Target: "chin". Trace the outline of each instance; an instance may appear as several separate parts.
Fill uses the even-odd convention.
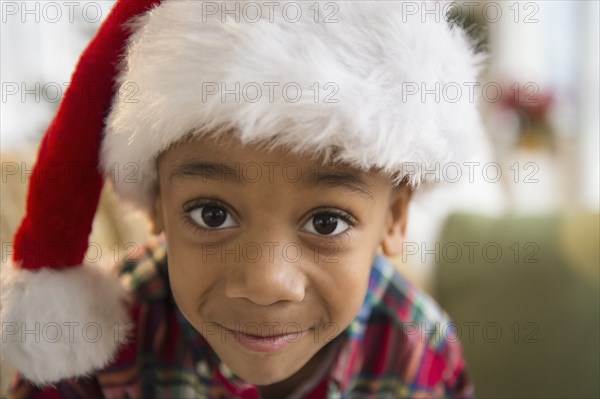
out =
[[[289,375],[265,375],[264,373],[260,373],[260,375],[255,375],[249,376],[245,378],[244,376],[240,376],[243,380],[250,384],[258,386],[265,386],[274,384],[285,380],[293,375],[293,373]]]
[[[279,366],[274,364],[272,367],[262,367],[259,365],[252,364],[242,368],[244,369],[230,367],[231,371],[243,380],[248,383],[259,386],[264,386],[274,384],[282,381],[294,375],[302,367],[291,369],[283,370],[279,364]]]

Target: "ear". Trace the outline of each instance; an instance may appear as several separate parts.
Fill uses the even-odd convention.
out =
[[[384,254],[390,257],[400,256],[405,235],[408,215],[408,205],[412,196],[413,190],[407,183],[403,182],[398,186],[393,189],[391,196],[390,206],[388,210],[388,215],[386,221],[386,225],[381,244]]]
[[[161,234],[164,229],[164,221],[162,207],[162,203],[160,193],[157,193],[151,209],[149,213],[150,220],[152,225],[151,230],[152,234],[158,235]]]

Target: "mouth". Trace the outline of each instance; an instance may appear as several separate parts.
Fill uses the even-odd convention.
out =
[[[224,341],[230,340],[238,344],[247,350],[252,352],[267,353],[272,353],[280,351],[298,342],[305,336],[308,331],[306,330],[274,335],[255,335],[236,330],[229,329],[223,326],[221,326],[226,333]]]

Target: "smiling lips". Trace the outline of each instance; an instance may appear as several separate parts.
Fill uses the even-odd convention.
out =
[[[230,336],[230,340],[239,344],[246,349],[254,352],[271,353],[279,351],[297,342],[305,335],[306,331],[295,331],[291,333],[283,334],[279,335],[265,336],[252,335],[235,330],[232,330],[225,328]]]

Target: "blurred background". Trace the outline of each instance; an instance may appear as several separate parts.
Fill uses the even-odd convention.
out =
[[[481,108],[486,132],[471,163],[440,167],[432,172],[440,183],[419,191],[411,206],[404,254],[394,261],[405,275],[436,298],[452,317],[461,336],[478,398],[600,398],[600,276],[600,242],[599,209],[600,197],[599,2],[594,0],[548,1],[507,1],[457,1],[446,7],[418,1],[411,10],[427,19],[446,14],[463,24],[489,57],[486,71],[473,91],[483,99]],[[40,139],[55,112],[79,56],[112,6],[112,0],[69,2],[2,2],[1,67],[2,97],[0,119],[2,170],[0,214],[2,270],[10,258],[12,238],[23,216],[28,179]],[[89,260],[109,264],[126,256],[133,243],[142,243],[150,236],[145,218],[120,204],[106,185],[94,225]],[[13,371],[3,366],[0,372],[0,389],[4,392]]]

